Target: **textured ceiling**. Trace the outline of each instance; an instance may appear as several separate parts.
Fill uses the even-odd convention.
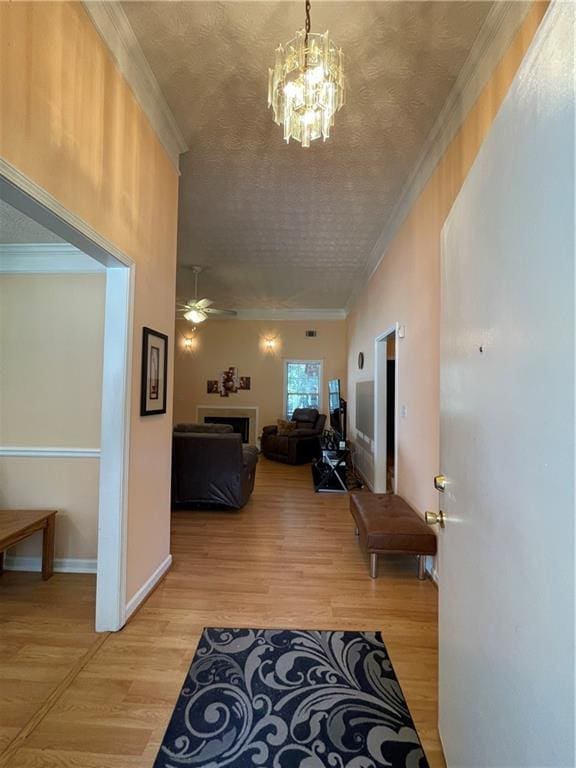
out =
[[[63,242],[58,236],[34,221],[27,216],[0,199],[0,243],[7,244],[48,243],[59,243]]]
[[[303,24],[304,2],[124,2],[123,8],[191,150],[181,158],[179,234],[179,263],[205,265],[199,289],[223,306],[239,308],[343,308],[360,279],[368,258],[407,179],[414,168],[426,138],[451,89],[492,4],[487,2],[319,2],[312,5],[312,31],[330,30],[334,41],[345,50],[349,100],[336,118],[331,140],[304,149],[297,143],[286,144],[266,105],[267,75],[277,43],[288,41]],[[181,297],[191,293],[192,280],[189,270],[180,270],[178,292]]]

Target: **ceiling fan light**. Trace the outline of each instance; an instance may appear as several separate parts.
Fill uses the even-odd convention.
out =
[[[204,322],[207,318],[207,314],[200,310],[196,309],[191,309],[185,313],[184,316],[185,319],[193,323],[199,323]]]

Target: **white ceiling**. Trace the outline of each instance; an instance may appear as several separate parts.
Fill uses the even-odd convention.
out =
[[[122,6],[190,149],[181,159],[179,234],[179,263],[205,265],[199,290],[222,306],[238,308],[343,308],[361,281],[372,250],[420,156],[427,137],[448,96],[493,3],[486,2],[315,2],[312,7],[312,31],[329,30],[347,58],[348,103],[337,115],[331,140],[304,149],[297,143],[286,144],[266,105],[268,71],[277,43],[288,41],[303,24],[304,2],[124,2]],[[189,270],[179,270],[178,295],[190,295],[193,281]]]
[[[0,198],[0,243],[5,244],[60,243],[65,242],[52,232],[34,221],[27,216],[4,201]]]

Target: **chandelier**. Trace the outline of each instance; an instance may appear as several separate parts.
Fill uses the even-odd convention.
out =
[[[329,137],[335,114],[344,104],[343,54],[330,39],[328,31],[323,34],[310,32],[310,0],[306,0],[306,19],[305,28],[297,32],[294,38],[284,47],[280,44],[276,50],[274,69],[269,69],[268,106],[272,107],[276,124],[283,126],[284,139],[288,143],[291,137],[301,143],[303,147],[309,147],[311,141],[321,136],[325,142]]]

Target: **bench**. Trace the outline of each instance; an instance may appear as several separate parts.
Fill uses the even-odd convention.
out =
[[[425,555],[436,555],[437,549],[436,535],[416,512],[399,496],[392,494],[374,494],[366,492],[350,493],[350,511],[356,523],[356,532],[362,545],[370,555],[370,576],[376,579],[378,555],[389,553],[400,553],[418,556],[418,579],[425,579]]]

